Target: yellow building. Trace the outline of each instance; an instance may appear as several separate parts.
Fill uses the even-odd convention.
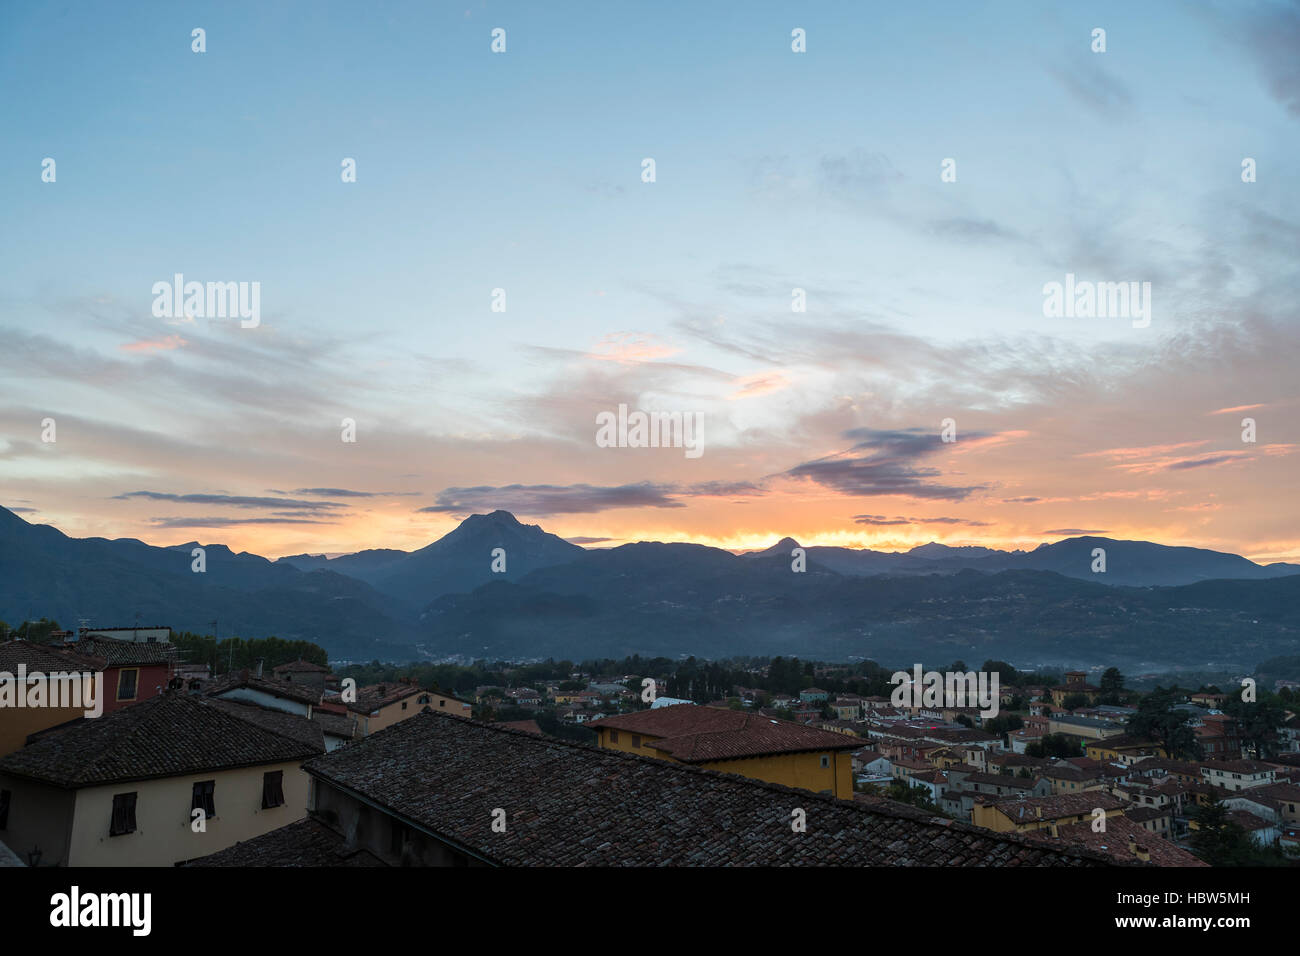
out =
[[[596,730],[601,747],[667,760],[851,799],[853,794],[850,752],[859,748],[864,741],[855,736],[826,731],[749,712],[685,704],[679,704],[600,719],[586,725]]]
[[[402,678],[395,683],[372,685],[357,689],[355,702],[343,701],[344,705],[358,720],[359,736],[367,736],[418,713],[426,707],[436,711],[466,717],[472,717],[472,705],[449,695],[420,688],[414,681]]]
[[[1106,817],[1123,815],[1126,802],[1108,793],[1099,790],[1079,793],[1056,794],[1045,797],[1015,798],[1002,799],[992,802],[976,802],[972,808],[972,821],[975,825],[999,832],[1021,832],[1047,829],[1054,837],[1059,827],[1097,819],[1096,811],[1100,809]]]
[[[1131,736],[1126,733],[1090,742],[1085,745],[1086,756],[1096,760],[1132,764],[1149,757],[1168,758],[1168,752],[1163,746],[1156,742]]]
[[[1066,698],[1075,695],[1081,695],[1086,698],[1089,704],[1095,704],[1101,692],[1099,688],[1086,682],[1086,673],[1081,671],[1067,672],[1065,683],[1052,688],[1050,692],[1051,700],[1055,707],[1062,707]]]
[[[187,694],[171,692],[93,720],[83,720],[48,733],[24,748],[0,758],[0,840],[24,861],[45,866],[168,866],[217,851],[301,819],[306,813],[309,783],[301,762],[324,752],[320,729],[304,717],[274,712],[266,720],[292,723],[292,734],[273,731],[254,707],[226,704]]]

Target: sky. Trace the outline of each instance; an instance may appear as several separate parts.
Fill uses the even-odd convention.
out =
[[[1083,532],[1232,551],[1262,562],[1300,559],[1297,294],[1300,290],[1300,3],[570,3],[462,3],[3,4],[0,14],[0,505],[74,536],[132,537],[163,546],[198,540],[271,556],[424,546],[470,515],[500,508],[584,546],[671,539],[748,550],[791,535],[802,543],[902,550],[930,541],[1022,549]],[[701,454],[674,447],[602,447],[596,421],[619,406],[700,420]],[[155,287],[183,281],[259,284],[257,322],[158,307]],[[1046,287],[1076,283],[1138,283],[1148,315],[1048,314]]]

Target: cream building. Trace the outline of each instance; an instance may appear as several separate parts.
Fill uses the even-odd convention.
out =
[[[0,759],[0,840],[30,866],[167,866],[218,851],[305,817],[309,780],[300,768],[303,761],[325,752],[320,726],[304,718],[173,692],[93,720],[83,720],[51,733]]]

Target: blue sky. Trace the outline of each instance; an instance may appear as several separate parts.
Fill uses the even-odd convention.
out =
[[[964,469],[985,498],[964,501],[967,537],[1030,545],[1048,528],[1105,529],[1274,556],[1295,553],[1300,519],[1206,508],[1247,489],[1285,484],[1296,431],[1288,362],[1294,348],[1300,82],[1287,54],[1300,34],[1296,3],[1249,4],[704,4],[35,4],[0,8],[1,113],[7,146],[0,163],[0,415],[0,480],[33,516],[75,533],[128,534],[168,544],[186,519],[266,551],[419,545],[454,519],[414,507],[464,501],[468,510],[536,502],[526,488],[568,488],[576,510],[526,515],[573,537],[673,536],[743,547],[776,532],[894,547],[931,539],[937,526],[919,522],[914,536],[861,540],[860,512],[912,514],[929,500],[782,478],[803,463],[853,451],[852,431],[932,428],[950,414],[986,443],[923,479]],[[122,493],[249,495],[316,485],[404,492],[330,524],[229,523],[218,506],[162,512]],[[606,455],[591,445],[592,414],[622,402],[707,412],[713,453],[689,465],[674,456]],[[261,282],[263,326],[168,325],[150,315],[151,286],[179,272],[197,280]],[[1275,412],[1256,463],[1163,462],[1203,483],[1159,487],[1101,452],[1140,447],[1209,455],[1230,439],[1211,413],[1252,404]],[[1157,319],[1141,331],[1120,320],[1046,321],[1041,286],[1069,272],[1101,281],[1151,280]],[[594,507],[589,491],[650,483],[660,504]],[[47,413],[69,423],[56,449],[35,446],[35,424]],[[1117,468],[1131,510],[1076,503],[1110,487]],[[339,418],[362,422],[361,457],[336,447]],[[1002,506],[1021,497],[1064,500],[1050,518]],[[1199,517],[1132,510],[1156,491]],[[759,489],[733,498],[698,491],[720,481]],[[808,290],[808,313],[790,314],[790,288]],[[339,182],[342,158],[356,158],[358,182]],[[507,54],[490,53],[492,28],[507,30]],[[1240,182],[1244,156],[1258,161],[1259,182]],[[790,52],[792,28],[807,30],[808,53]],[[957,160],[957,183],[939,182],[943,158]],[[507,313],[488,311],[495,287],[507,289]],[[657,182],[640,182],[641,158],[656,159]],[[206,29],[207,53],[190,52],[192,28]],[[39,179],[45,156],[57,159],[57,183]],[[1107,30],[1107,52],[1091,52],[1092,28]],[[1080,461],[1106,463],[1080,487]]]

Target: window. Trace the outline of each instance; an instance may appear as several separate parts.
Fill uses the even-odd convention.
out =
[[[136,830],[136,812],[137,793],[131,792],[113,795],[113,803],[110,836],[129,834]]]
[[[401,705],[401,710],[406,710],[408,706],[408,702],[404,701],[403,701]]]
[[[396,821],[392,821],[390,835],[390,851],[394,854],[401,854],[405,842],[409,841],[411,832],[409,827]]]
[[[0,830],[7,829],[7,821],[11,799],[11,790],[0,790]]]
[[[619,735],[617,730],[612,730],[612,728],[609,732],[610,743],[618,743],[619,739]]]
[[[421,704],[429,704],[431,699],[429,695],[425,694],[418,697],[418,702]]]
[[[445,707],[446,702],[445,699],[440,699],[439,703],[440,707]]]
[[[632,744],[633,748],[640,748],[642,745],[642,743],[640,735],[632,735]]]
[[[285,803],[282,784],[283,771],[264,772],[262,808],[267,809],[281,806]]]
[[[829,768],[830,764],[830,759],[829,755],[821,755],[820,762],[821,768]]]
[[[119,680],[116,699],[120,701],[136,699],[139,669],[124,669],[119,672]]]
[[[202,809],[207,820],[215,817],[215,807],[214,803],[215,781],[210,780],[193,783],[192,803],[191,812],[196,809]]]

